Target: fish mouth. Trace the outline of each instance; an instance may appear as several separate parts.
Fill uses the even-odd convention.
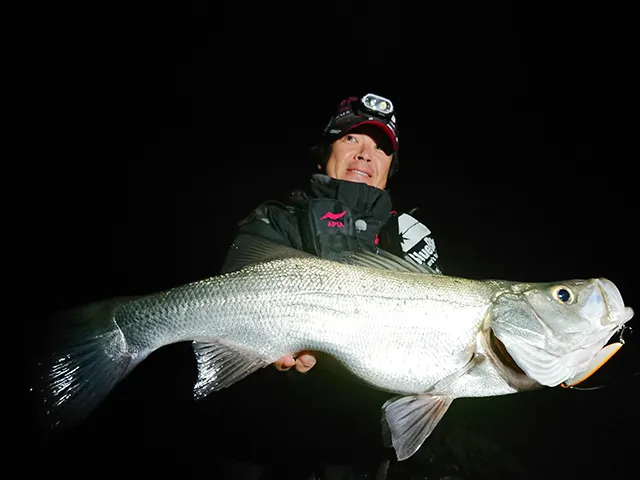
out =
[[[632,308],[625,305],[620,292],[616,285],[608,279],[601,278],[596,280],[601,293],[603,301],[606,307],[608,314],[606,317],[601,319],[601,324],[604,326],[614,324],[619,325],[623,325],[634,316],[634,312]]]

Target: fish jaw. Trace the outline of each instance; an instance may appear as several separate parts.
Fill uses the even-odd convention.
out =
[[[634,311],[631,307],[625,306],[621,293],[615,284],[609,280],[604,278],[596,280],[600,288],[604,301],[608,307],[608,316],[601,319],[602,326],[612,325],[610,324],[620,327],[629,321],[634,315]]]
[[[531,284],[524,286],[515,284],[510,292],[503,294],[494,301],[492,332],[504,346],[509,355],[523,372],[541,385],[552,387],[560,385],[574,385],[587,378],[611,358],[618,348],[609,347],[604,349],[609,341],[634,315],[633,309],[625,306],[619,291],[612,281],[605,279],[571,281],[560,284]],[[576,298],[570,304],[564,305],[552,296],[560,286],[569,289]]]

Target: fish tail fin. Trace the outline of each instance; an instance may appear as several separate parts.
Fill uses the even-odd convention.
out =
[[[49,428],[71,427],[82,421],[96,409],[118,382],[124,378],[136,363],[128,349],[126,338],[115,320],[115,312],[122,300],[115,299],[106,301],[97,302],[61,312],[49,317],[42,345],[43,351],[38,354],[35,366],[34,392],[36,396],[38,414],[42,422]]]

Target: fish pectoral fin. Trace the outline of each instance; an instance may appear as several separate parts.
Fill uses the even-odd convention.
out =
[[[464,366],[452,374],[442,379],[428,389],[428,392],[443,392],[459,379],[471,370],[485,361],[485,354],[475,352]]]
[[[395,450],[398,460],[402,461],[410,457],[419,449],[441,420],[455,398],[444,395],[426,393],[392,398],[383,405],[383,435]]]
[[[218,341],[204,342],[193,341],[192,347],[196,357],[198,374],[196,383],[194,387],[194,399],[199,400],[214,392],[230,386],[236,383],[252,373],[269,364],[254,353],[236,346],[230,346]]]

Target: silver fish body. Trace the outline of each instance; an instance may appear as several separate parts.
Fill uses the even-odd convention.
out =
[[[494,284],[406,272],[388,272],[314,259],[289,258],[247,267],[243,270],[123,304],[114,316],[134,354],[144,356],[169,343],[198,339],[204,342],[213,339],[251,351],[268,365],[285,354],[309,349],[329,354],[363,380],[378,388],[397,393],[416,393],[424,391],[441,379],[459,370],[468,362],[476,343],[476,338],[493,297],[499,290]]]
[[[198,380],[193,390],[197,399],[231,385],[286,354],[309,350],[327,353],[358,378],[375,388],[398,394],[382,407],[388,434],[400,460],[411,457],[435,427],[455,398],[501,395],[545,386],[555,386],[584,373],[609,339],[634,314],[624,303],[615,285],[605,279],[577,280],[551,284],[529,284],[492,280],[476,280],[422,273],[402,260],[368,254],[346,255],[342,262],[325,260],[281,247],[265,247],[266,254],[240,270],[143,297],[96,304],[77,311],[76,332],[85,327],[84,343],[54,350],[54,361],[45,365],[44,390],[47,408],[56,422],[85,418],[119,381],[153,351],[175,342],[193,341],[198,364]],[[93,383],[87,380],[89,364],[110,364],[110,374]],[[101,329],[89,328],[88,318],[104,318]],[[93,354],[102,360],[87,361]],[[84,338],[77,332],[72,338]]]

